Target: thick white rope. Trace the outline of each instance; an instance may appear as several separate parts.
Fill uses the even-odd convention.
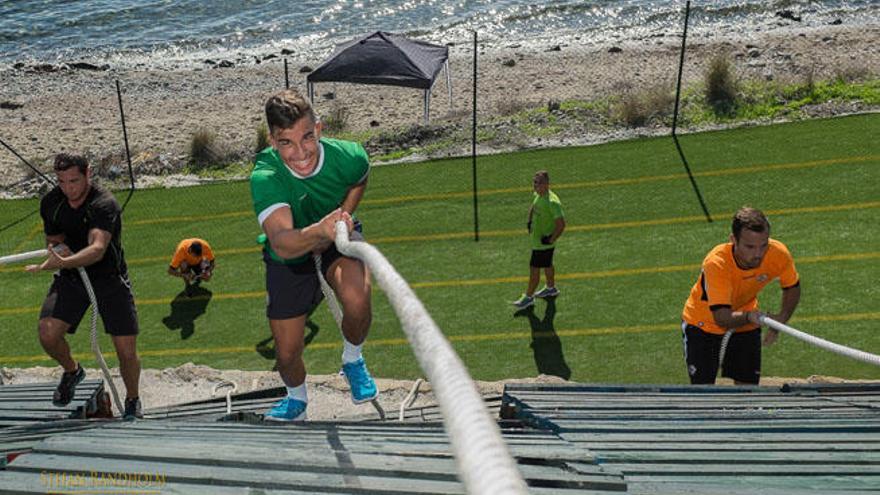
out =
[[[362,260],[369,267],[378,285],[385,293],[400,321],[416,357],[431,384],[440,407],[462,482],[468,494],[527,494],[527,486],[503,440],[498,426],[492,419],[473,381],[460,359],[411,288],[377,249],[365,242],[350,242],[347,224],[339,221],[336,225],[336,246],[342,254]]]
[[[880,356],[834,343],[811,335],[774,320],[766,315],[759,317],[759,324],[767,326],[775,330],[785,333],[808,343],[829,351],[876,366],[880,366]]]
[[[0,265],[10,264],[28,260],[30,259],[44,257],[48,254],[46,248],[38,250],[27,252],[0,257]]]
[[[79,267],[78,272],[86,290],[90,300],[92,312],[91,317],[91,329],[90,333],[91,343],[91,348],[101,369],[113,397],[114,402],[120,414],[124,414],[124,408],[119,398],[118,393],[100,349],[98,342],[97,329],[98,308],[97,301],[94,291],[86,272],[83,267]],[[14,263],[31,259],[44,257],[48,255],[48,251],[43,249],[0,257],[0,265]]]
[[[104,377],[110,388],[114,402],[121,417],[125,410],[118,393],[107,365],[101,352],[98,341],[97,329],[98,309],[97,300],[94,291],[84,267],[79,267],[78,271],[89,297],[91,304],[91,328],[90,332],[91,348],[100,367]]]

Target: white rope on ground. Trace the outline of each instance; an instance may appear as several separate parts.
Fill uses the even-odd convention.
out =
[[[237,383],[227,380],[221,380],[212,387],[212,391],[211,393],[212,397],[216,395],[217,391],[222,387],[228,387],[229,389],[226,393],[226,400],[227,414],[232,414],[232,401],[231,396],[237,389]]]
[[[92,309],[90,338],[91,340],[91,348],[107,382],[120,415],[124,414],[124,408],[119,398],[118,393],[100,349],[97,336],[97,323],[98,311],[97,300],[92,286],[85,270],[83,267],[79,267],[78,272],[89,297]],[[44,257],[48,255],[48,251],[43,249],[0,257],[0,265],[14,263],[31,259]]]
[[[781,332],[785,333],[808,343],[829,351],[876,366],[880,366],[880,356],[834,343],[806,333],[787,325],[774,320],[767,316],[760,316],[759,323]]]
[[[399,421],[403,423],[405,415],[405,410],[411,406],[415,401],[418,396],[419,390],[420,385],[423,383],[423,379],[419,378],[414,383],[409,393],[405,399],[401,403],[399,410]]]
[[[411,288],[377,249],[365,242],[350,242],[347,224],[339,221],[336,225],[336,246],[342,254],[362,260],[367,265],[395,311],[417,359],[437,397],[462,482],[469,494],[527,494],[527,486],[503,440],[497,423],[493,421],[474,383],[460,359]]]
[[[91,348],[100,367],[104,377],[110,388],[114,402],[121,417],[125,410],[113,381],[106,363],[99,347],[97,332],[98,304],[94,291],[84,267],[79,267],[78,271],[89,297],[91,305],[91,328],[90,332],[91,344]],[[121,362],[120,364],[120,373],[121,371]]]

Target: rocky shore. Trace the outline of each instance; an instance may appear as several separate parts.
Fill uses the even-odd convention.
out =
[[[104,178],[120,177],[127,169],[115,82],[120,82],[133,164],[139,187],[151,187],[181,180],[176,174],[187,163],[192,135],[201,129],[213,134],[224,154],[248,161],[255,150],[264,100],[284,85],[283,57],[288,57],[291,86],[304,89],[306,74],[322,60],[296,60],[293,54],[276,54],[252,60],[207,60],[200,66],[184,69],[151,70],[147,68],[121,70],[97,61],[72,61],[62,64],[17,64],[0,72],[0,138],[33,164],[46,170],[53,155],[61,150],[86,153]],[[599,46],[579,38],[481,48],[478,61],[478,113],[482,121],[520,109],[573,99],[589,100],[662,86],[674,86],[679,61],[680,37],[676,32],[629,42]],[[701,81],[708,61],[721,52],[733,60],[739,79],[791,81],[828,78],[850,71],[880,74],[880,26],[854,28],[841,24],[802,29],[791,19],[789,28],[734,38],[708,37],[689,39],[683,80],[685,85]],[[453,100],[448,99],[442,73],[432,93],[431,127],[421,126],[422,100],[420,91],[396,87],[325,83],[317,86],[316,108],[324,117],[345,123],[344,131],[355,133],[370,130],[394,131],[404,137],[393,143],[369,142],[372,154],[385,153],[395,146],[405,149],[417,145],[432,128],[470,130],[473,78],[472,47],[462,45],[450,47]],[[514,143],[518,147],[584,144],[669,132],[664,127],[606,128],[586,124],[571,126],[560,138]],[[4,149],[0,154],[0,195],[11,197],[32,194],[40,188],[20,160]],[[815,108],[816,116],[865,111],[858,103]],[[441,156],[466,152],[470,147],[439,150]],[[512,145],[506,142],[495,148],[488,144],[481,152],[492,152]],[[200,180],[183,178],[184,185]]]

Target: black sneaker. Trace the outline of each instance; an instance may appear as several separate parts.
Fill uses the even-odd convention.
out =
[[[125,399],[124,412],[122,418],[124,420],[143,419],[143,414],[142,405],[139,397]]]
[[[66,406],[70,403],[74,396],[77,385],[82,382],[85,377],[85,371],[79,363],[75,372],[64,372],[58,386],[53,395],[53,405],[57,407],[62,407]]]

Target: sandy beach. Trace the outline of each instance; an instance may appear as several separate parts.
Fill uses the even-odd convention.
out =
[[[25,65],[0,72],[0,138],[33,163],[46,165],[54,153],[64,150],[85,153],[104,171],[114,166],[124,167],[124,149],[115,82],[120,81],[131,149],[140,186],[148,184],[144,177],[176,169],[186,162],[190,138],[199,128],[211,131],[226,149],[245,158],[254,150],[264,99],[284,85],[282,54],[264,61],[233,63],[232,67],[216,68],[222,60],[185,70],[73,68],[62,64],[46,67]],[[478,65],[478,110],[481,120],[515,106],[546,105],[549,100],[591,99],[664,85],[673,88],[677,72],[681,37],[672,33],[629,42],[597,45],[586,39],[552,39],[480,49]],[[706,63],[717,53],[727,53],[735,63],[738,78],[801,82],[809,73],[816,80],[844,73],[880,74],[880,26],[854,28],[843,24],[812,28],[793,27],[736,38],[689,38],[684,75],[685,85],[702,79]],[[326,83],[317,85],[316,108],[324,116],[345,109],[346,130],[389,130],[421,123],[421,91],[395,87]],[[432,124],[458,123],[469,128],[473,81],[472,46],[450,46],[453,96],[451,107],[446,92],[445,77],[442,73],[432,92]],[[26,168],[10,152],[0,151],[0,190],[26,178]],[[291,86],[305,89],[306,67],[316,68],[322,60],[298,60],[288,55]],[[625,137],[627,131],[611,136],[579,136],[578,144]]]

